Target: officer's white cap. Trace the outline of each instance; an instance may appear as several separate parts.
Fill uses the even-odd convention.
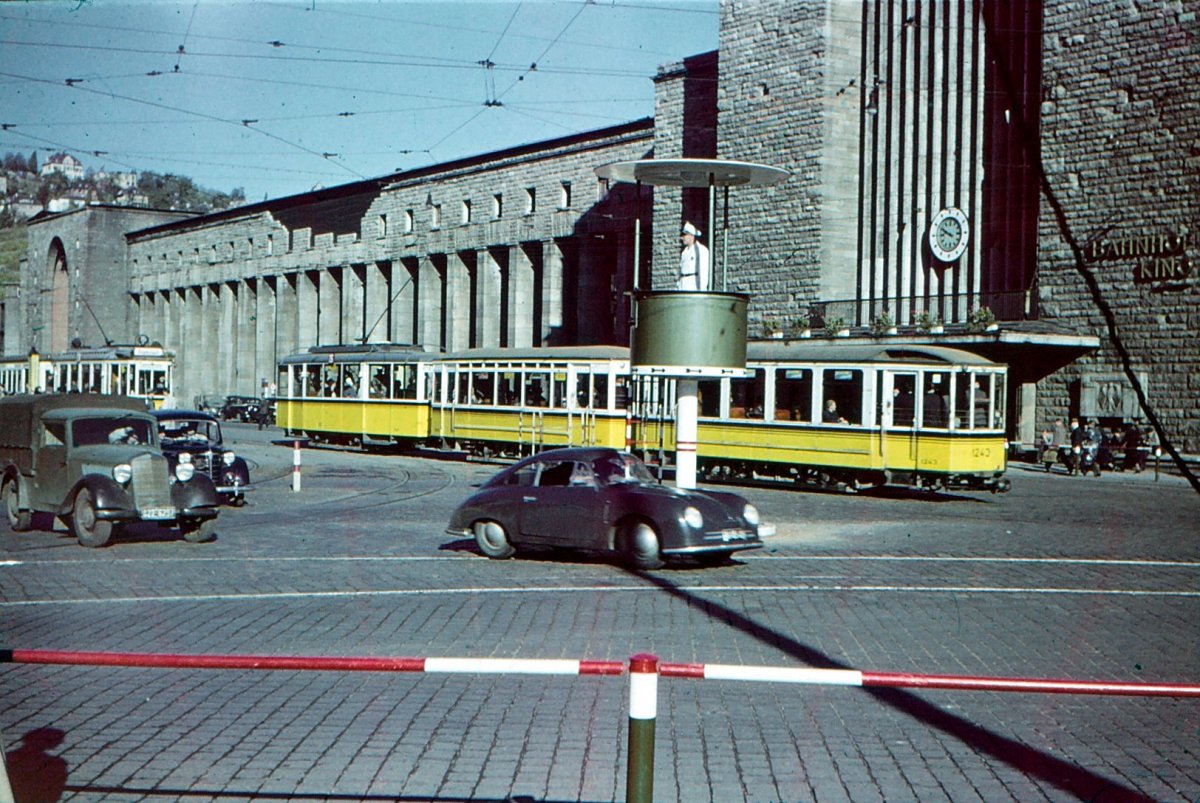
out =
[[[689,234],[697,237],[701,237],[701,232],[692,223],[688,222],[683,225],[681,230],[681,234]]]

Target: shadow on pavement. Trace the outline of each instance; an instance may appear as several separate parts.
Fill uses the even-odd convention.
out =
[[[955,738],[975,750],[1007,764],[1029,777],[1059,789],[1080,800],[1150,803],[1153,799],[1135,790],[1047,753],[996,733],[944,710],[903,689],[867,687],[863,690],[888,706]],[[655,585],[711,618],[718,619],[814,668],[827,669],[854,669],[782,633],[762,626],[740,613],[713,601],[698,599],[661,576],[629,569],[630,573]]]

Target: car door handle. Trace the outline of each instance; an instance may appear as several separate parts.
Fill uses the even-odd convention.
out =
[[[537,497],[533,496],[524,496],[523,499],[524,502],[535,502],[537,501]]]

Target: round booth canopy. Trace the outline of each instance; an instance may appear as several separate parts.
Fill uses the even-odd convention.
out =
[[[762,186],[778,183],[791,175],[790,171],[767,165],[727,160],[688,158],[675,159],[659,159],[616,162],[594,168],[599,178],[628,183],[642,183],[654,186],[698,187]]]

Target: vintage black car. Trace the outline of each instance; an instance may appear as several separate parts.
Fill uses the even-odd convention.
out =
[[[446,533],[475,538],[479,549],[488,557],[502,559],[527,546],[573,547],[617,553],[636,568],[658,568],[668,558],[689,556],[706,563],[722,563],[734,552],[762,547],[761,535],[774,530],[761,524],[757,510],[737,494],[713,491],[683,490],[659,484],[643,463],[631,454],[608,448],[575,448],[546,451],[521,461],[499,472],[461,505],[451,519]]]
[[[83,546],[103,547],[127,522],[153,521],[162,526],[176,525],[188,541],[199,542],[212,540],[220,500],[212,481],[184,464],[170,468],[159,449],[156,418],[146,412],[141,399],[91,394],[18,395],[0,399],[0,494],[10,527],[16,532],[31,529],[34,513],[50,513],[66,522]]]
[[[157,418],[161,449],[173,472],[179,463],[190,463],[196,473],[208,476],[213,482],[223,502],[239,507],[245,503],[245,493],[250,483],[248,463],[224,444],[219,421],[213,414],[193,410],[173,409],[154,411],[153,415]]]
[[[251,396],[238,396],[234,395],[226,398],[219,411],[219,417],[224,420],[231,421],[254,422],[257,418],[261,402],[259,398]]]

